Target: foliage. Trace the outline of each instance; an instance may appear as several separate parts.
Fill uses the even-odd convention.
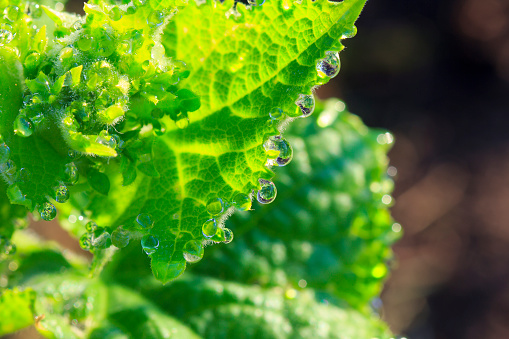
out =
[[[37,291],[36,315],[46,315],[38,324],[38,329],[47,335],[65,333],[64,337],[139,337],[142,333],[151,338],[164,337],[165,333],[176,333],[180,337],[236,337],[240,329],[246,338],[262,337],[271,338],[317,337],[330,338],[389,338],[389,332],[367,306],[367,301],[376,296],[386,270],[384,262],[389,259],[388,245],[396,238],[385,206],[380,199],[393,189],[386,173],[388,144],[382,131],[367,129],[357,117],[345,111],[341,101],[330,100],[323,104],[319,103],[314,118],[294,122],[286,134],[296,152],[292,166],[278,171],[279,196],[271,205],[235,216],[228,221],[228,226],[235,231],[236,237],[230,244],[212,248],[203,259],[181,278],[165,286],[156,281],[147,266],[147,259],[136,244],[127,245],[99,277],[89,279],[85,262],[79,258],[63,256],[53,244],[42,245],[28,233],[17,233],[18,252],[4,264],[12,269],[6,269],[9,286],[25,286]],[[302,209],[288,206],[314,204],[306,223],[276,219],[290,209],[302,217]],[[347,221],[338,229],[336,220],[324,218],[324,213],[333,209],[332,217]],[[368,214],[373,221],[364,224],[354,221]],[[338,178],[332,188],[325,173]],[[290,236],[287,225],[297,225]]]
[[[386,154],[391,135],[369,130],[337,101],[317,102],[318,120],[305,119],[315,111],[314,89],[339,73],[341,40],[355,35],[355,22],[366,0],[326,1],[227,1],[135,0],[121,4],[111,1],[93,0],[86,4],[84,17],[59,11],[50,3],[0,0],[0,171],[2,175],[0,245],[3,259],[2,287],[25,286],[26,290],[5,290],[2,302],[25,304],[20,310],[38,315],[35,325],[47,337],[164,337],[176,331],[187,338],[196,334],[206,337],[234,335],[231,319],[241,319],[246,337],[372,336],[385,334],[385,327],[369,315],[368,301],[378,293],[394,237],[390,230],[391,220],[382,198],[392,191],[392,182],[386,176]],[[42,243],[25,232],[14,232],[26,225],[26,212],[49,222],[58,215],[60,223],[94,258],[89,269],[85,261],[65,255],[53,245]],[[297,161],[283,174],[276,189],[272,168],[289,164],[295,150]],[[27,324],[25,315],[18,320],[5,318],[13,327],[0,327],[5,334]],[[279,193],[278,202],[250,213],[253,197],[261,204],[272,203]],[[175,282],[187,267],[203,259],[202,263]],[[156,283],[147,271],[147,257]],[[290,123],[290,132],[281,134]]]

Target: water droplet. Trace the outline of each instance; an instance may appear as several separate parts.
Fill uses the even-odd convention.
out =
[[[89,221],[85,226],[85,228],[87,231],[87,232],[91,233],[98,229],[99,228],[97,224],[93,221]]]
[[[149,255],[154,254],[157,249],[159,246],[159,240],[153,236],[151,235],[145,235],[141,240],[141,245],[146,254]]]
[[[308,95],[300,94],[298,99],[294,103],[298,106],[297,110],[297,114],[302,113],[301,117],[305,117],[309,116],[313,113],[315,106],[315,100],[313,95]]]
[[[264,4],[265,2],[265,0],[249,0],[247,1],[249,5],[256,6],[260,6]]]
[[[344,33],[342,34],[341,39],[351,38],[355,36],[357,34],[357,30],[356,26],[352,26],[352,27],[346,29]]]
[[[12,22],[16,22],[20,17],[22,13],[19,7],[14,5],[7,7],[4,11],[5,18],[10,21]]]
[[[217,231],[217,224],[215,219],[208,219],[202,226],[202,234],[207,238],[209,238],[215,235]]]
[[[43,11],[40,5],[36,3],[31,3],[30,6],[30,13],[31,17],[37,19],[41,17],[43,13]]]
[[[96,142],[100,144],[104,145],[113,149],[116,148],[117,143],[115,139],[105,130],[102,130],[99,134],[97,138],[96,137]]]
[[[257,193],[257,201],[263,204],[267,204],[270,203],[275,200],[277,194],[277,190],[276,187],[273,182],[267,180],[261,179],[259,179],[259,183],[261,187],[259,191]]]
[[[226,228],[224,228],[224,239],[225,237],[224,243],[227,244],[232,242],[234,236],[232,231],[230,229]]]
[[[251,209],[252,204],[251,200],[249,196],[241,193],[238,193],[233,199],[233,204],[237,209],[242,211],[246,211]]]
[[[123,228],[123,226],[120,226],[111,233],[111,238],[113,245],[117,247],[118,248],[122,248],[126,247],[129,243],[130,238],[129,233],[126,229]]]
[[[9,160],[10,153],[10,149],[5,143],[1,143],[3,144],[0,144],[0,164],[4,164],[5,163]]]
[[[327,78],[325,77],[331,78],[335,77],[339,73],[340,67],[340,61],[339,52],[327,51],[325,58],[318,61],[316,67],[318,74],[321,78]]]
[[[94,41],[94,38],[89,36],[84,35],[77,41],[77,45],[80,50],[85,51],[92,49]]]
[[[224,207],[222,199],[218,198],[211,198],[207,203],[206,208],[208,213],[214,216],[219,214],[223,212],[224,211]]]
[[[29,137],[33,132],[33,125],[29,118],[26,118],[28,117],[22,115],[18,115],[18,116],[14,122],[14,132],[18,135],[24,137]]]
[[[108,14],[111,20],[116,21],[120,20],[121,19],[123,14],[121,10],[118,6],[114,6],[109,12]]]
[[[293,156],[293,150],[291,146],[288,141],[280,136],[273,136],[268,139],[266,144],[264,145],[266,150],[268,151],[269,156],[273,156],[275,159],[274,165],[275,163],[279,166],[284,166],[288,164],[292,160]],[[270,151],[274,151],[276,154],[272,155]]]
[[[152,219],[151,215],[144,213],[140,213],[136,218],[136,222],[144,229],[149,229],[153,228],[154,224],[154,222]]]
[[[40,206],[39,211],[40,214],[42,219],[48,221],[53,220],[56,216],[57,211],[54,205],[48,202],[45,202]]]
[[[219,242],[223,242],[225,239],[225,234],[223,229],[218,227],[216,231],[216,234],[212,237],[209,239],[217,243]]]
[[[12,41],[14,37],[11,31],[6,29],[0,29],[0,46],[5,45],[11,42]]]
[[[161,25],[164,21],[164,14],[160,11],[153,11],[149,16],[147,20],[147,23],[150,25],[148,26],[156,27]]]
[[[90,240],[90,236],[89,233],[86,233],[82,235],[79,240],[80,247],[85,250],[90,250],[91,246]]]
[[[75,164],[71,162],[65,165],[64,172],[63,180],[66,184],[71,185],[73,185],[78,181],[79,177],[79,173],[77,168]]]
[[[30,171],[26,168],[21,168],[20,171],[20,177],[19,177],[21,181],[28,182],[31,180],[32,176]]]
[[[97,229],[91,233],[91,236],[90,241],[92,246],[99,249],[105,249],[111,246],[112,241],[111,240],[111,235],[106,230],[102,228]]]
[[[184,258],[187,262],[194,263],[200,261],[203,257],[204,253],[204,249],[203,246],[200,241],[194,240],[192,240],[187,242],[184,246],[183,253]]]
[[[130,40],[124,40],[118,45],[117,50],[119,54],[124,55],[130,54],[132,51],[132,44]]]
[[[177,117],[176,126],[180,129],[184,129],[188,127],[189,123],[189,118],[186,116],[182,116],[178,118]]]
[[[269,113],[270,118],[274,120],[278,120],[282,118],[283,114],[283,110],[280,108],[273,108]]]
[[[62,185],[58,186],[55,192],[55,200],[60,203],[65,203],[69,198],[70,197],[68,189],[65,185]]]

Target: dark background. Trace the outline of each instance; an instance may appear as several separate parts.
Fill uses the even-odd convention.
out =
[[[444,338],[450,339],[509,338],[509,139],[507,114],[509,109],[509,0],[370,0],[357,23],[358,33],[355,38],[344,42],[347,47],[342,54],[342,70],[332,84],[319,90],[321,97],[336,96],[343,98],[351,111],[360,115],[369,126],[388,128],[395,134],[396,142],[390,154],[392,165],[398,168],[393,215],[402,225],[405,233],[402,239],[394,248],[396,259],[393,274],[382,295],[383,315],[395,332],[413,339]]]
[[[507,112],[509,108],[509,0],[370,0],[357,23],[358,33],[354,39],[345,41],[346,49],[342,53],[342,71],[330,84],[319,89],[317,94],[323,98],[333,96],[343,98],[351,111],[360,115],[369,126],[387,128],[396,135],[396,143],[390,154],[392,165],[397,167],[394,218],[403,225],[404,236],[394,247],[396,258],[392,275],[382,295],[384,318],[395,332],[411,339],[474,339],[509,338],[509,140]],[[83,1],[68,2],[68,10],[80,12]]]

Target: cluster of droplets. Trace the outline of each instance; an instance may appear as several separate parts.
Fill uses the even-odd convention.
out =
[[[90,221],[85,225],[86,232],[79,238],[80,246],[85,250],[89,251],[102,250],[108,248],[112,245],[118,248],[125,248],[129,243],[131,235],[129,230],[122,225],[117,227],[110,233],[107,228],[98,226],[94,221]]]
[[[268,157],[267,162],[267,166],[285,166],[293,159],[293,150],[289,142],[280,135],[269,137],[264,146]],[[319,60],[316,64],[316,69],[318,77],[325,80],[333,78],[339,73],[341,64],[338,51],[327,51],[324,58]],[[312,115],[315,109],[315,97],[311,94],[299,94],[295,102],[296,108],[296,113],[287,114],[291,117],[300,117],[304,118]],[[259,179],[259,189],[257,193],[257,199],[259,203],[264,204],[272,203],[277,195],[277,190],[273,182],[263,179]],[[281,121],[286,115],[281,108],[276,108],[269,110],[269,124],[272,125],[276,122]],[[342,35],[341,39],[353,37],[356,33],[356,29],[353,25],[352,28],[348,30]]]

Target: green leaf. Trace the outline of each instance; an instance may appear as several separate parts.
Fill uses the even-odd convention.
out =
[[[388,208],[394,181],[387,175],[388,160],[386,155],[392,143],[392,136],[385,131],[367,128],[358,117],[347,112],[343,103],[335,99],[331,99],[317,106],[318,111],[313,118],[294,122],[286,132],[286,136],[295,153],[294,159],[291,165],[277,171],[278,199],[268,207],[256,206],[254,212],[236,213],[226,224],[237,235],[232,243],[215,252],[202,264],[195,267],[194,272],[246,283],[256,282],[262,286],[289,285],[296,289],[303,286],[327,292],[359,309],[363,309],[371,299],[378,295],[389,268],[388,263],[392,256],[390,247],[399,235],[392,230],[393,223]]]
[[[182,91],[176,94],[181,104],[171,112],[177,115],[177,124],[166,123],[166,134],[155,138],[152,150],[147,157],[154,165],[159,177],[138,177],[131,187],[124,189],[113,185],[108,199],[95,195],[87,207],[100,225],[135,225],[134,220],[139,213],[149,214],[155,222],[155,227],[141,232],[155,238],[159,242],[156,250],[150,254],[154,276],[165,284],[182,274],[187,264],[184,258],[184,247],[190,240],[206,244],[209,240],[202,233],[202,225],[213,217],[219,225],[227,216],[234,197],[239,194],[248,195],[260,188],[259,178],[270,179],[273,173],[266,168],[267,154],[263,145],[268,136],[280,134],[277,128],[284,121],[284,117],[294,117],[311,113],[295,104],[298,99],[311,93],[311,87],[324,82],[316,70],[317,64],[328,52],[342,50],[340,39],[351,35],[354,29],[353,25],[364,4],[365,0],[348,0],[338,4],[323,0],[313,2],[309,1],[281,3],[276,1],[268,2],[261,7],[248,9],[240,3],[235,4],[241,16],[226,18],[225,14],[233,5],[233,0],[220,3],[209,1],[199,6],[192,1],[170,21],[162,41],[169,55],[186,62],[191,70],[189,76],[182,82],[200,96],[201,107],[193,112],[196,107]],[[217,215],[208,213],[207,204],[220,198],[224,206]],[[268,113],[277,108],[285,113],[281,120],[273,120]],[[110,178],[121,171],[110,166],[108,174]]]
[[[316,293],[311,290],[300,291],[278,287],[265,289],[258,286],[249,286],[232,282],[225,282],[211,278],[193,277],[189,274],[166,287],[154,285],[154,289],[144,292],[162,308],[183,320],[204,338],[230,338],[234,337],[253,338],[388,338],[390,334],[385,324],[375,316],[367,316],[347,307],[338,305],[326,295]]]
[[[2,292],[0,296],[0,335],[5,335],[24,328],[33,324],[33,313],[35,295],[34,291],[30,289],[20,290],[16,288],[12,290],[7,289]]]
[[[390,338],[389,330],[372,312],[370,302],[380,291],[392,254],[389,246],[399,237],[392,229],[393,222],[388,212],[387,198],[391,194],[393,183],[386,173],[388,162],[387,155],[392,143],[392,136],[385,131],[367,128],[358,117],[348,112],[342,102],[336,99],[331,99],[317,105],[317,111],[313,118],[296,121],[285,133],[296,154],[292,164],[277,171],[278,199],[269,206],[256,206],[254,211],[236,214],[225,224],[237,234],[231,243],[213,248],[189,274],[163,287],[151,277],[140,280],[139,276],[149,274],[139,268],[145,266],[145,260],[133,246],[126,249],[104,275],[141,292],[168,312],[190,325],[196,332],[205,337],[230,337],[241,331],[246,338],[267,337],[313,337]]]

